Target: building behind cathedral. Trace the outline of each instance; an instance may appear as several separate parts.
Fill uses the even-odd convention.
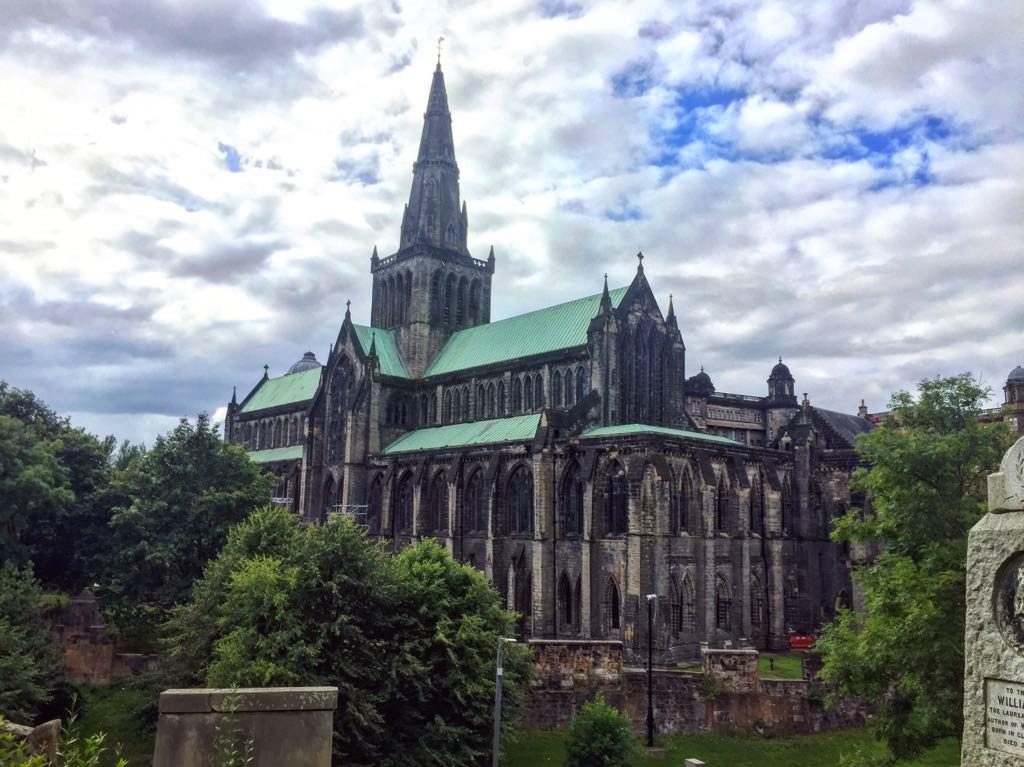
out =
[[[873,426],[868,417],[824,410],[796,397],[794,377],[781,359],[769,371],[766,396],[719,393],[705,371],[686,377],[686,349],[670,299],[663,315],[645,275],[642,255],[632,282],[559,305],[502,320],[490,320],[496,254],[477,260],[468,249],[468,214],[460,192],[445,81],[439,65],[433,76],[409,200],[402,214],[398,249],[390,256],[369,258],[373,282],[370,326],[357,325],[348,312],[323,364],[309,351],[281,377],[264,376],[243,400],[231,397],[224,438],[247,447],[253,458],[279,476],[278,500],[313,522],[335,512],[351,513],[374,536],[396,549],[422,537],[435,537],[459,560],[482,570],[521,618],[520,631],[528,638],[621,639],[628,654],[646,647],[646,594],[658,595],[657,647],[663,659],[695,657],[701,643],[748,642],[760,648],[782,649],[791,631],[811,631],[856,597],[849,576],[851,563],[871,553],[828,540],[832,519],[865,502],[849,489],[856,437]],[[1013,390],[1024,416],[1024,370]]]

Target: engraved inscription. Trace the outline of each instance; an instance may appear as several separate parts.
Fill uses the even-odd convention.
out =
[[[988,748],[1024,756],[1024,683],[1007,682],[1003,680],[987,678],[985,682],[985,744]]]

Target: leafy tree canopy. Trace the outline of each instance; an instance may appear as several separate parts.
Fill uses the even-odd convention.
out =
[[[966,539],[970,527],[985,513],[985,477],[996,468],[1010,440],[1006,423],[980,424],[977,417],[988,393],[970,374],[921,381],[916,397],[902,391],[895,394],[890,404],[892,414],[882,425],[859,438],[856,449],[869,468],[856,471],[853,484],[870,498],[870,509],[853,509],[836,524],[833,539],[883,543],[883,553],[854,574],[864,597],[866,612],[843,611],[819,644],[824,659],[823,677],[842,693],[860,695],[880,703],[874,721],[877,734],[886,741],[892,758],[909,758],[943,738],[962,733],[962,698]]]
[[[115,508],[111,521],[115,554],[111,563],[111,591],[130,604],[147,603],[164,609],[187,598],[193,582],[201,575],[204,567],[223,548],[230,527],[245,519],[254,509],[267,502],[274,480],[252,463],[241,448],[223,442],[206,414],[201,414],[194,424],[184,418],[169,435],[158,437],[151,451],[126,456],[124,449],[118,459],[125,467],[115,476],[110,489],[122,502]]]
[[[194,588],[193,601],[176,608],[168,625],[169,671],[179,683],[213,685],[325,684],[338,686],[342,704],[336,714],[335,751],[346,765],[478,764],[489,749],[496,641],[512,629],[514,616],[501,608],[499,598],[477,571],[457,564],[436,542],[424,541],[393,557],[368,541],[362,531],[345,520],[303,529],[288,511],[270,507],[257,512],[230,533],[226,546]],[[526,663],[523,648],[510,648],[505,679],[509,708],[515,708]]]

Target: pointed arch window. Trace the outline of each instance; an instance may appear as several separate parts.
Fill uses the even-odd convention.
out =
[[[696,630],[696,602],[694,584],[688,572],[683,575],[680,590],[681,631],[686,634],[693,634]]]
[[[545,400],[542,375],[538,373],[535,377],[534,382],[534,386],[535,390],[534,395],[534,404],[536,409],[540,409],[544,407]]]
[[[461,418],[462,407],[461,404],[461,389],[455,389],[453,395],[453,405],[452,422],[458,422]]]
[[[603,623],[606,634],[610,634],[619,631],[621,627],[621,598],[619,588],[614,578],[609,578],[603,597],[602,608],[602,615]]]
[[[446,472],[440,471],[435,476],[430,486],[429,499],[429,508],[430,512],[429,523],[434,533],[446,535],[448,531],[448,484]]]
[[[452,325],[453,317],[452,307],[455,299],[455,278],[454,274],[448,274],[445,283],[445,293],[442,308],[442,321],[444,325],[448,326]]]
[[[576,371],[576,398],[575,396],[576,402],[580,402],[586,397],[587,389],[586,374],[583,366],[579,366]]]
[[[764,487],[762,477],[759,472],[754,478],[751,484],[749,499],[749,518],[750,530],[751,534],[764,535],[765,506]]]
[[[493,382],[487,386],[487,417],[491,418],[495,418],[497,414],[496,407],[496,388]]]
[[[725,631],[731,631],[731,626],[732,596],[731,589],[727,581],[723,576],[719,575],[716,580],[716,628]]]
[[[795,502],[791,478],[787,477],[783,483],[781,503],[783,535],[795,535],[799,533],[795,512]]]
[[[756,576],[752,576],[750,582],[751,601],[750,605],[751,613],[750,618],[751,626],[755,629],[760,629],[766,624],[766,596],[763,588],[759,580]]]
[[[683,469],[677,508],[677,518],[676,529],[677,533],[692,532],[698,518],[698,506],[696,500],[693,477],[688,466]]]
[[[560,504],[562,508],[562,533],[566,536],[577,536],[582,533],[584,484],[580,474],[579,464],[574,461],[566,471],[563,477]]]
[[[520,379],[517,377],[512,380],[512,412],[517,413],[522,412],[522,407],[523,403],[522,398],[522,384]]]
[[[476,420],[481,420],[487,417],[486,410],[486,390],[483,384],[479,384],[477,388],[477,400],[475,404]]]
[[[497,413],[498,417],[503,417],[505,414],[505,386],[503,381],[499,381],[497,388]]]
[[[442,306],[444,302],[443,287],[443,278],[439,269],[433,273],[431,280],[431,289],[430,293],[431,311],[431,320],[438,323],[442,317]]]
[[[452,422],[452,394],[450,390],[444,392],[443,399],[443,405],[442,412],[443,422],[447,424]]]
[[[532,375],[527,374],[523,380],[523,391],[525,410],[527,412],[534,410],[534,392]]]
[[[730,532],[729,525],[729,501],[728,486],[725,479],[725,470],[723,469],[718,482],[716,493],[716,504],[715,525],[717,533],[725,533]]]
[[[508,521],[511,532],[518,534],[532,534],[534,529],[533,485],[532,471],[524,465],[520,465],[512,473],[509,479],[507,495]]]
[[[553,374],[552,381],[552,391],[553,399],[552,403],[553,407],[557,408],[561,407],[563,403],[562,384],[562,376],[560,372],[556,370]]]
[[[383,506],[383,479],[378,475],[373,481],[370,486],[367,499],[367,525],[369,532],[376,534],[380,532]]]
[[[410,532],[412,528],[413,484],[411,472],[407,472],[400,478],[395,491],[393,505],[393,512],[397,529],[401,532]]]
[[[558,608],[560,631],[563,633],[572,631],[575,623],[574,603],[572,590],[568,576],[563,572],[559,580],[558,597]]]
[[[466,486],[464,497],[464,512],[465,526],[468,531],[475,533],[484,533],[487,529],[487,514],[488,500],[485,493],[484,474],[481,469],[477,469],[471,474]]]
[[[468,386],[464,386],[462,392],[463,398],[462,421],[471,421],[471,413],[470,390]]]

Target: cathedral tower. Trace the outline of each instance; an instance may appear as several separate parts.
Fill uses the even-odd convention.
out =
[[[421,375],[448,338],[457,330],[489,322],[491,287],[494,264],[493,247],[487,261],[472,258],[467,247],[468,217],[465,202],[460,205],[459,172],[455,157],[449,109],[443,74],[439,62],[433,76],[417,159],[413,166],[413,178],[409,201],[404,210],[398,252],[380,259],[375,248],[371,261],[373,280],[371,325],[393,331],[412,376]]]

